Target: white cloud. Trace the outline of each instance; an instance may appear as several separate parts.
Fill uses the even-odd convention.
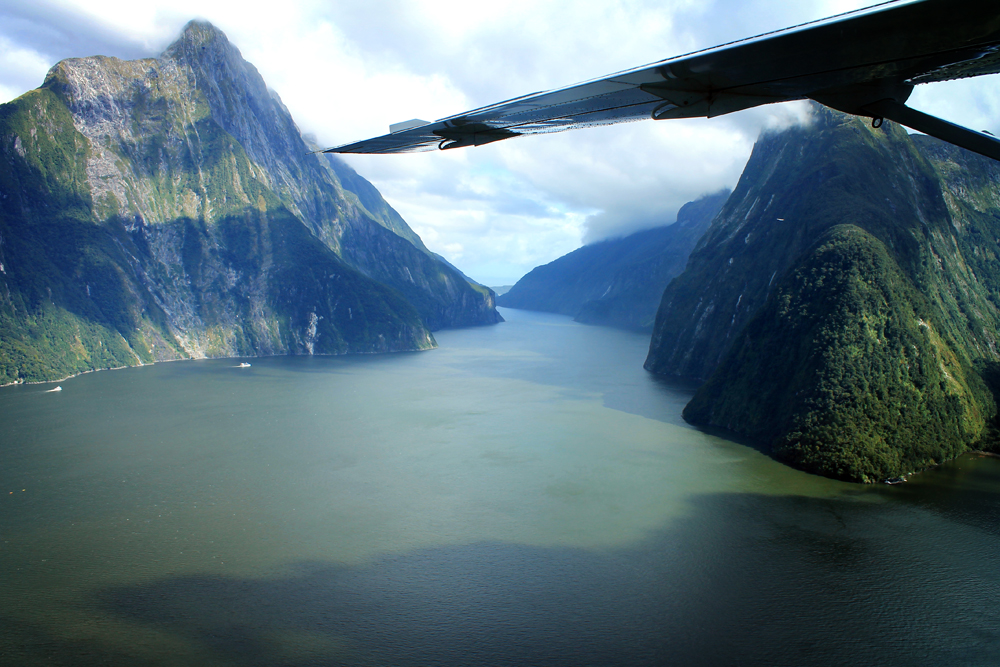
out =
[[[8,74],[0,80],[0,102],[7,102],[19,96],[28,90],[41,84],[46,73],[52,64],[44,56],[33,49],[21,46],[4,36],[0,34],[0,71]]]
[[[321,144],[332,145],[385,133],[390,123],[417,117],[431,120],[518,95],[566,85],[698,49],[871,4],[856,0],[617,0],[484,3],[471,0],[373,0],[364,3],[311,0],[275,6],[273,2],[216,0],[94,1],[7,0],[0,14],[0,61],[0,95],[12,97],[40,83],[46,67],[62,57],[97,53],[130,57],[160,53],[190,18],[204,18],[219,26],[280,95],[303,131],[314,133]],[[708,120],[648,122],[501,142],[483,147],[423,155],[347,157],[352,167],[375,184],[426,242],[473,277],[488,283],[509,283],[538,264],[548,262],[587,241],[672,221],[679,206],[705,193],[734,186],[760,130],[805,120],[805,106],[786,103]],[[917,108],[1000,135],[1000,93],[994,76],[981,79],[918,88],[911,101]],[[22,59],[9,67],[3,58]]]
[[[987,130],[1000,137],[1000,74],[972,79],[966,79],[916,87],[908,102],[908,105],[925,112],[968,127],[977,130]]]

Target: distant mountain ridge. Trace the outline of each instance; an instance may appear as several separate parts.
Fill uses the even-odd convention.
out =
[[[570,315],[581,322],[641,330],[651,330],[663,290],[671,279],[682,272],[690,253],[730,194],[727,189],[683,205],[673,224],[637,232],[622,238],[610,239],[582,247],[546,265],[536,267],[496,300],[500,306]]]
[[[129,62],[101,56],[62,61],[51,69],[42,87],[0,107],[0,383],[52,379],[87,370],[189,357],[296,353],[311,354],[368,353],[433,348],[432,328],[499,322],[490,290],[470,283],[434,256],[370,184],[339,160],[312,154],[279,99],[222,33],[206,22],[190,22],[179,39],[159,57]]]
[[[817,107],[812,125],[763,136],[757,143],[738,186],[692,254],[687,269],[664,292],[645,367],[656,373],[706,380],[683,413],[690,422],[719,427],[759,440],[780,458],[809,471],[853,481],[881,481],[932,465],[973,447],[990,447],[996,426],[995,382],[1000,318],[1000,164],[926,137],[911,137],[893,123],[876,130],[860,120]]]

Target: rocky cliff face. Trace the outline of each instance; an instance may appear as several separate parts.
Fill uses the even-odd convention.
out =
[[[686,204],[678,213],[676,222],[671,225],[638,232],[623,238],[607,240],[581,248],[530,272],[497,300],[501,306],[566,314],[581,322],[641,330],[651,330],[664,287],[683,270],[690,253],[730,194],[725,190]]]
[[[692,254],[687,269],[664,293],[645,367],[657,373],[707,379],[684,412],[693,423],[717,426],[757,439],[779,456],[806,470],[855,481],[877,481],[926,467],[982,443],[997,412],[986,372],[997,360],[1000,272],[996,262],[1000,235],[1000,170],[994,162],[924,137],[910,137],[895,124],[876,131],[859,120],[817,108],[813,124],[760,139],[736,190]]]
[[[193,23],[160,58],[127,62],[103,57],[66,60],[53,67],[43,86],[0,108],[0,383],[53,378],[85,370],[185,357],[296,353],[359,353],[428,348],[435,344],[427,328],[497,322],[490,291],[474,287],[432,255],[372,186],[339,161],[311,155],[285,108],[223,34],[207,24]]]
[[[268,89],[256,69],[246,61],[221,32],[207,23],[191,22],[180,39],[163,54],[189,71],[189,83],[204,96],[214,120],[243,146],[253,161],[265,169],[284,202],[321,240],[353,266],[370,277],[396,288],[416,307],[432,331],[445,327],[495,323],[503,320],[495,310],[494,295],[487,289],[480,289],[432,255],[396,211],[387,204],[375,188],[334,155],[308,155],[318,147],[304,141],[278,97]]]

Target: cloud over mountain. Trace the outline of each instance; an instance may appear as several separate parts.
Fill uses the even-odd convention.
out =
[[[362,4],[309,1],[276,8],[273,3],[234,4],[218,0],[181,1],[122,6],[110,3],[8,3],[0,12],[0,39],[8,66],[0,69],[0,93],[9,98],[39,84],[45,69],[59,58],[89,52],[130,57],[157,54],[190,18],[201,15],[223,29],[280,95],[304,130],[315,134],[320,144],[332,145],[384,133],[390,123],[416,117],[430,120],[531,92],[568,85],[619,70],[871,4],[860,0],[694,2],[690,0],[612,2],[487,3],[379,0]],[[803,109],[794,104],[762,108],[710,120],[650,122],[505,142],[446,154],[349,157],[350,164],[379,188],[427,243],[475,278],[496,284],[510,283],[526,271],[588,242],[672,221],[680,205],[710,191],[734,186],[761,128],[800,117]],[[1000,133],[1000,96],[995,77],[916,90],[913,105],[957,122]]]

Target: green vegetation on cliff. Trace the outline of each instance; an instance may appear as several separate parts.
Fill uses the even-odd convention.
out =
[[[756,440],[778,456],[805,470],[854,481],[878,481],[927,467],[983,443],[995,429],[996,404],[982,372],[997,363],[1000,304],[1000,171],[995,163],[926,137],[911,137],[891,122],[879,131],[858,119],[816,107],[812,124],[761,137],[736,189],[691,256],[687,269],[665,290],[645,367],[654,372],[706,380],[684,413],[692,423],[724,428]]]
[[[985,425],[984,409],[994,410],[984,384],[934,328],[931,307],[915,289],[879,240],[853,225],[834,226],[815,249],[801,259],[739,336],[720,366],[685,409],[684,416],[691,422],[719,425],[771,444],[775,455],[807,471],[853,481],[879,481],[921,469],[957,455],[976,440]]]
[[[0,107],[0,353],[0,383],[55,379],[82,371],[188,357],[288,353],[329,354],[378,352],[432,348],[434,341],[415,308],[398,291],[368,277],[346,263],[289,209],[286,197],[271,188],[275,179],[250,159],[240,143],[214,120],[204,97],[187,85],[187,74],[169,59],[125,62],[109,58],[93,58],[57,64],[42,87]]]
[[[191,21],[180,38],[167,49],[162,60],[191,73],[194,91],[213,121],[241,145],[253,163],[267,174],[268,186],[286,208],[294,214],[341,259],[365,275],[399,291],[416,308],[427,327],[433,330],[447,327],[492,324],[503,320],[495,310],[494,295],[471,284],[461,273],[431,253],[396,211],[384,201],[377,189],[336,156],[310,153],[320,147],[301,136],[289,113],[252,64],[246,62],[222,32],[206,22]]]
[[[142,313],[141,301],[129,279],[128,263],[122,244],[123,234],[110,233],[94,222],[85,166],[89,143],[74,129],[71,116],[57,95],[45,89],[34,91],[0,107],[0,145],[7,160],[0,161],[0,319],[0,383],[51,379],[97,368],[110,368],[155,360],[149,345],[162,340],[162,353],[172,357],[181,353],[165,330],[161,312]]]

